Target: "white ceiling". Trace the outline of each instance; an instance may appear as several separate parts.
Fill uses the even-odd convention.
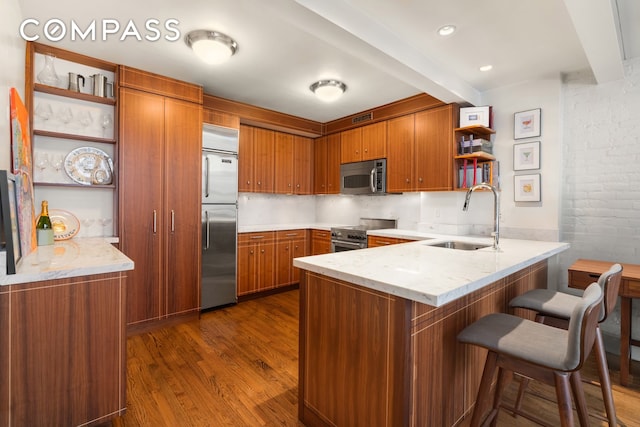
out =
[[[640,0],[546,0],[526,1],[500,0],[319,0],[113,0],[101,4],[75,0],[19,0],[23,17],[39,19],[41,25],[27,27],[27,35],[40,35],[43,43],[203,85],[206,93],[321,122],[326,122],[424,92],[447,102],[481,103],[481,92],[494,88],[530,80],[557,76],[561,73],[591,68],[599,83],[622,78],[622,60],[640,56],[640,38],[637,24],[640,20]],[[198,60],[183,41],[185,35],[196,28],[224,32],[239,43],[239,51],[227,63],[217,66],[206,65]],[[68,36],[55,44],[42,37],[43,24],[53,18],[61,19],[69,28],[72,20],[83,30],[95,19],[99,28],[104,19],[116,19],[122,30],[102,41],[102,32],[98,28],[96,41],[70,40]],[[143,38],[149,34],[144,23],[151,18],[160,20],[177,19],[182,38],[176,42],[137,40],[132,36],[120,41],[126,23],[132,19]],[[328,78],[340,79],[348,85],[347,93],[338,101],[330,105],[317,101],[307,87],[314,81]],[[446,24],[456,25],[458,30],[453,36],[440,37],[436,29]],[[482,73],[477,68],[491,63],[494,70]]]

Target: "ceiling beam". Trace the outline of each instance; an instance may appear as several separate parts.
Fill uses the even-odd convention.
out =
[[[481,102],[480,92],[458,76],[455,71],[443,67],[424,55],[418,50],[352,5],[348,1],[340,0],[294,0],[299,4],[353,35],[394,60],[392,64],[382,64],[379,60],[376,65],[381,66],[398,78],[424,92],[446,103],[456,102],[477,105]]]
[[[620,38],[617,8],[614,0],[564,0],[565,4],[596,80],[599,84],[624,78],[624,71]]]

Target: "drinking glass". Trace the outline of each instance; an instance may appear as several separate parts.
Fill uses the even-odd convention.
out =
[[[83,110],[78,113],[77,121],[85,128],[87,128],[93,121],[91,114],[88,110]]]
[[[107,234],[106,231],[106,227],[107,227],[112,223],[112,219],[110,218],[99,218],[98,221],[99,223],[102,227],[104,229],[102,233],[103,236],[109,236],[113,233]]]
[[[37,117],[43,121],[47,121],[48,120],[53,116],[53,112],[52,108],[50,104],[45,102],[41,102],[36,106],[35,113],[36,117]]]
[[[57,112],[56,117],[58,120],[64,124],[68,124],[73,118],[73,115],[70,107],[61,107]]]
[[[36,158],[36,166],[40,169],[41,173],[44,173],[44,171],[47,167],[49,164],[49,157],[47,153],[44,153],[40,152],[42,153],[37,153]]]
[[[104,113],[101,117],[101,125],[103,129],[103,137],[107,137],[108,133],[108,129],[112,129],[113,123],[113,118],[111,114],[109,113]]]
[[[61,154],[56,154],[58,155],[54,155],[51,161],[52,165],[58,174],[60,171],[64,163],[64,156]]]

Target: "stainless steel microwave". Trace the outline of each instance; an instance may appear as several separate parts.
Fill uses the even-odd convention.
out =
[[[362,194],[386,194],[386,177],[387,173],[386,166],[386,159],[377,159],[374,160],[342,164],[340,170],[341,179],[340,182],[340,193],[345,194],[359,195]]]

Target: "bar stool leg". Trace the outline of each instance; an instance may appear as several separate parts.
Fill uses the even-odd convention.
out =
[[[608,420],[610,426],[617,426],[617,420],[615,407],[612,395],[611,384],[606,355],[601,329],[600,330],[599,325],[596,329],[596,334],[594,348],[598,372],[600,380],[603,399]]]
[[[571,395],[569,387],[569,373],[554,372],[554,377],[556,393],[560,417],[561,427],[574,427],[572,404],[571,403]]]
[[[521,378],[517,395],[515,403],[514,408],[516,411],[516,413],[514,413],[514,416],[517,416],[517,411],[518,413],[521,409],[522,405],[522,401],[525,392],[528,387],[528,386],[530,379],[524,376],[521,376]]]
[[[571,373],[570,380],[579,420],[581,426],[589,427],[589,418],[586,400],[584,394],[581,376],[579,371],[574,371],[576,372]]]
[[[491,399],[490,391],[493,377],[497,366],[497,362],[498,354],[492,351],[488,351],[481,381],[477,395],[477,399],[475,405],[471,421],[471,427],[478,427],[483,424],[483,416],[486,410],[487,405]]]

